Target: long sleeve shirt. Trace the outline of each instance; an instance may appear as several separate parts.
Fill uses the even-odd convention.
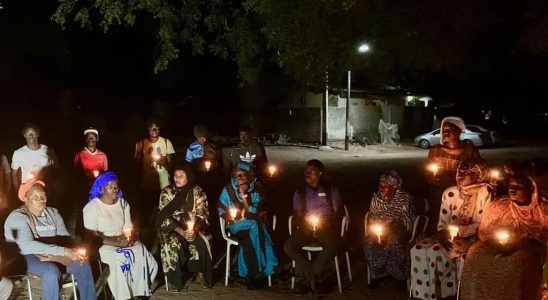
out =
[[[4,228],[5,239],[10,242],[14,242],[19,246],[21,255],[35,254],[64,255],[64,247],[43,243],[35,239],[31,227],[31,223],[29,217],[22,208],[18,208],[10,213],[5,223]],[[70,236],[61,217],[57,209],[50,207],[46,207],[40,216],[32,216],[36,225],[36,230],[39,237]]]

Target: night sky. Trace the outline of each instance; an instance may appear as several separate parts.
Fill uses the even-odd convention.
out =
[[[237,65],[233,62],[227,62],[209,55],[191,56],[189,49],[182,48],[179,59],[172,63],[167,70],[154,75],[153,62],[156,49],[153,27],[146,19],[132,28],[114,27],[106,35],[98,28],[92,31],[80,28],[71,22],[65,32],[49,18],[58,5],[58,1],[2,0],[3,8],[0,12],[0,94],[4,119],[14,121],[17,128],[26,120],[36,120],[40,123],[48,123],[52,113],[63,111],[68,114],[87,112],[118,116],[121,111],[132,111],[144,119],[158,113],[157,102],[168,103],[177,109],[170,111],[170,117],[176,114],[180,127],[191,128],[192,124],[204,122],[221,131],[227,128],[226,124],[243,120],[244,116],[240,109],[240,95]],[[414,85],[416,91],[429,93],[440,102],[460,102],[460,111],[474,110],[476,115],[483,109],[511,112],[519,111],[522,118],[529,118],[528,112],[534,103],[537,113],[548,109],[545,99],[548,95],[548,60],[545,52],[516,54],[515,47],[518,29],[523,27],[523,19],[512,12],[510,6],[500,9],[501,21],[494,22],[478,43],[469,47],[474,55],[466,57],[464,66],[456,70],[434,70],[422,73]],[[273,99],[271,105],[286,95],[279,92],[291,89],[291,79],[276,67],[264,69],[257,85]],[[357,73],[353,86],[359,87],[361,82],[369,82],[374,75]],[[401,72],[403,81],[413,73]],[[387,27],[390,20],[384,20],[382,26]],[[439,36],[440,43],[445,42],[444,37]],[[1,128],[13,127],[5,124]],[[187,128],[185,134],[192,134]]]

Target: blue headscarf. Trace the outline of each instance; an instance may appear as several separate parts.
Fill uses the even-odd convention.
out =
[[[97,177],[89,193],[90,194],[89,198],[89,202],[90,201],[101,196],[103,188],[106,185],[110,182],[118,179],[117,175],[113,172],[109,171],[101,174]],[[121,188],[118,193],[118,198],[122,198],[123,194],[121,190]]]

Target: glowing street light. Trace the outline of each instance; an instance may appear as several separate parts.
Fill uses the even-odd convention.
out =
[[[361,43],[358,47],[358,52],[364,54],[362,53],[366,53],[370,51],[371,49],[369,45],[370,44],[365,43]]]

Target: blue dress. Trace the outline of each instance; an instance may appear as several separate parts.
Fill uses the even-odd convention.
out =
[[[258,183],[253,179],[248,190],[248,196],[251,200],[251,204],[243,217],[232,224],[226,226],[231,235],[236,236],[239,242],[238,264],[239,276],[244,277],[271,276],[274,272],[274,267],[279,264],[274,252],[272,240],[264,222],[258,219],[258,214],[263,210],[264,200],[259,190]],[[224,187],[220,195],[218,209],[219,216],[229,213],[229,208],[235,208],[242,212],[243,206],[243,201],[238,192],[238,185],[236,179],[231,179],[230,183]]]

